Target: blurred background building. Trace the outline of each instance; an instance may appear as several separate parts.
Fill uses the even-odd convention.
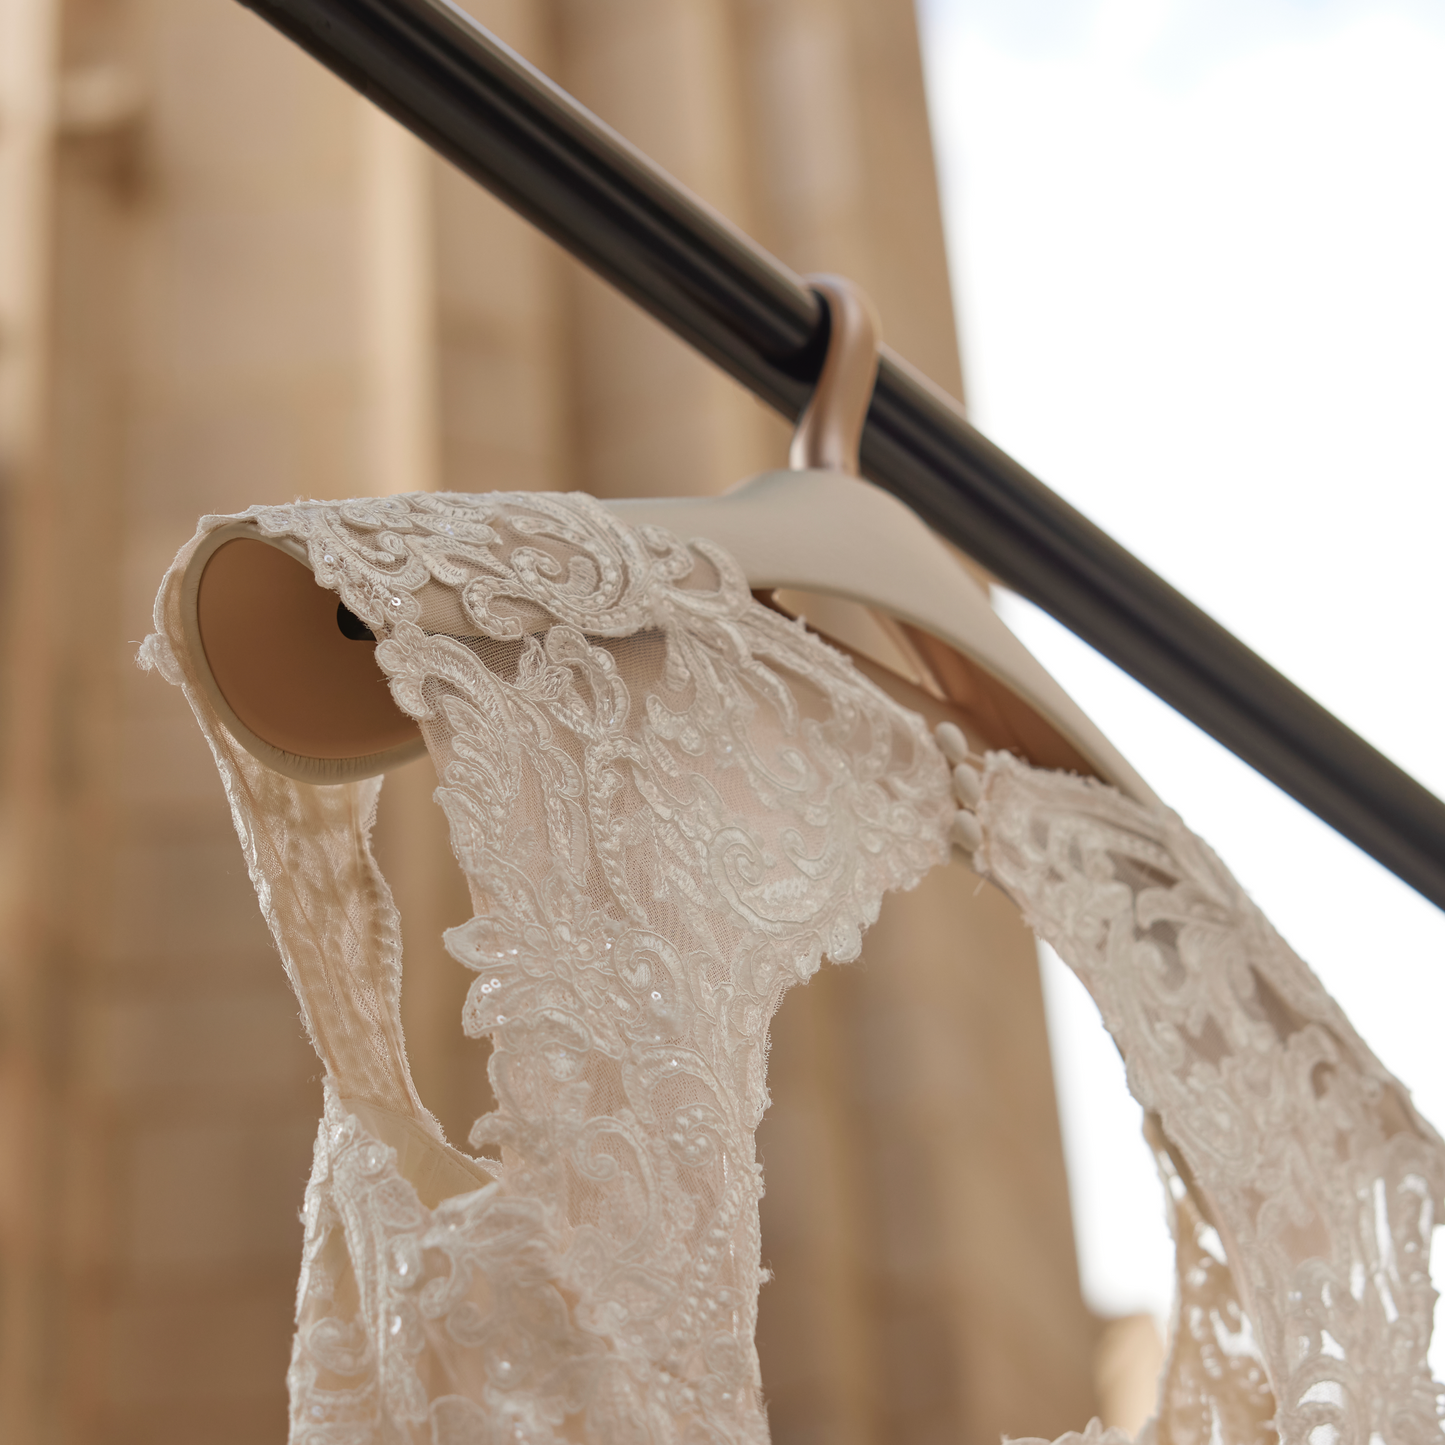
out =
[[[9,1445],[257,1445],[282,1439],[301,1197],[319,1105],[318,1069],[257,910],[210,759],[178,693],[132,665],[160,575],[201,514],[262,502],[415,489],[583,489],[604,496],[716,491],[785,457],[788,432],[775,418],[231,0],[0,0],[0,537],[3,541],[3,790],[0,794],[0,1437]],[[944,871],[886,910],[860,966],[827,971],[788,999],[774,1031],[772,1111],[760,1141],[767,1171],[761,1358],[776,1445],[927,1445],[1059,1432],[1118,1411],[1120,1332],[1104,1340],[1081,1298],[1033,940],[998,896]],[[912,0],[471,0],[474,15],[798,271],[842,271],[871,291],[890,343],[956,396],[962,388]],[[440,951],[439,933],[468,913],[423,762],[387,781],[378,843],[406,928],[405,1020],[419,1090],[456,1141],[488,1103],[484,1054],[458,1028],[465,974]]]

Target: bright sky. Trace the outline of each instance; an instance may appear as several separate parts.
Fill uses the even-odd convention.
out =
[[[1445,794],[1444,568],[1438,559],[1445,532],[1445,3],[1423,0],[919,0],[973,420],[982,430],[1295,681],[1437,793]],[[1445,1126],[1445,917],[1030,605],[1003,596],[1004,616],[1167,801],[1214,846],[1437,1124]],[[1096,1310],[1168,1312],[1171,1264],[1159,1193],[1117,1059],[1083,991],[1057,960],[1045,959],[1045,977],[1086,1297]]]

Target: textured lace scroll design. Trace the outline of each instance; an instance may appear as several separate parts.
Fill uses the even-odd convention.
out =
[[[911,886],[947,853],[948,772],[925,727],[803,628],[754,601],[736,564],[712,546],[626,525],[583,495],[413,496],[248,512],[263,532],[303,542],[316,575],[382,638],[376,651],[398,704],[422,724],[477,916],[447,936],[450,953],[475,974],[462,1024],[494,1042],[489,1069],[498,1106],[471,1133],[480,1161],[451,1150],[414,1096],[396,1022],[395,917],[366,847],[374,783],[320,789],[257,773],[183,674],[173,568],[148,654],[181,681],[213,742],[261,897],[327,1069],[327,1100],[305,1205],[306,1239],[291,1376],[293,1442],[321,1445],[406,1441],[466,1445],[500,1442],[761,1442],[767,1439],[753,1338],[760,1273],[755,1129],[765,1106],[765,1034],[783,992],[829,958],[852,960],[886,890]],[[360,929],[331,929],[361,880]],[[331,877],[311,860],[335,855]]]
[[[1146,810],[1096,782],[1032,771],[1009,757],[991,757],[978,810],[984,840],[975,864],[1003,887],[1088,987],[1126,1060],[1130,1089],[1144,1106],[1173,1209],[1180,1272],[1173,1349],[1150,1438],[1173,1445],[1262,1445],[1274,1435],[1291,1445],[1415,1445],[1441,1439],[1442,1395],[1426,1364],[1435,1296],[1428,1274],[1430,1240],[1445,1191],[1445,1147],[1318,983],[1205,845],[1165,809]]]
[[[290,1380],[292,1445],[674,1445],[761,1445],[767,1438],[753,1337],[760,1273],[754,1131],[765,1105],[766,1028],[784,990],[830,958],[852,959],[886,889],[912,886],[954,838],[1082,977],[1127,1060],[1130,1088],[1145,1106],[1178,1241],[1177,1327],[1150,1445],[1414,1445],[1441,1439],[1442,1400],[1425,1362],[1433,1309],[1427,1254],[1445,1183],[1445,1148],[1325,993],[1205,846],[1168,811],[1136,805],[1106,786],[991,757],[980,778],[944,729],[939,743],[833,650],[753,600],[737,567],[716,547],[626,525],[582,495],[417,496],[251,510],[257,528],[304,543],[316,577],[372,628],[395,699],[424,729],[476,915],[446,942],[474,976],[462,1025],[489,1039],[496,1108],[471,1133],[482,1159],[451,1149],[413,1089],[399,1025],[399,921],[369,849],[377,781],[318,787],[281,778],[245,753],[212,710],[182,640],[181,574],[196,545],[230,518],[208,518],[165,579],[142,659],[183,687],[215,754],[252,879],[326,1071],[326,1100],[305,1207],[306,1234]],[[1124,1445],[1096,1422],[1057,1445]]]

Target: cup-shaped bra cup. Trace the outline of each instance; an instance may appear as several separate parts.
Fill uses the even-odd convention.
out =
[[[339,626],[337,595],[319,586],[308,567],[284,551],[266,543],[238,537],[221,545],[206,561],[196,594],[196,623],[213,682],[242,724],[271,747],[305,759],[353,759],[388,751],[419,738],[416,724],[396,707],[375,656],[375,642],[347,637]]]

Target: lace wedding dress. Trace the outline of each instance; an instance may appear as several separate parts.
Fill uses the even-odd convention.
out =
[[[624,524],[585,495],[419,495],[250,510],[257,530],[304,545],[316,578],[371,628],[396,704],[421,723],[476,916],[445,941],[473,977],[461,1025],[490,1040],[495,1111],[476,1121],[469,1155],[450,1147],[413,1089],[400,1028],[398,919],[368,846],[380,780],[314,787],[274,773],[239,747],[212,708],[182,643],[180,577],[192,549],[229,518],[207,518],[163,583],[143,660],[183,687],[215,754],[254,884],[326,1073],[325,1103],[305,1205],[305,1241],[290,1379],[292,1445],[763,1442],[768,1436],[753,1336],[761,1274],[754,1133],[766,1104],[766,1030],[784,992],[829,960],[852,960],[886,890],[912,887],[958,838],[1087,984],[1127,1062],[1130,1087],[1144,1106],[1172,1209],[1180,1271],[1172,1353],[1148,1439],[1178,1445],[1406,1445],[1440,1438],[1441,1394],[1425,1363],[1434,1303],[1427,1257],[1445,1183],[1443,1146],[1338,1009],[1207,848],[1169,812],[1137,805],[1107,786],[990,756],[981,777],[912,715],[804,628],[754,601],[737,566],[715,546]]]

